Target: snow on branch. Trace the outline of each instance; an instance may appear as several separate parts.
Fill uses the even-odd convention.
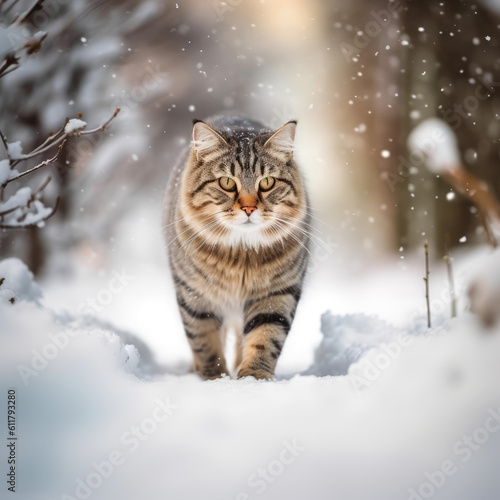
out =
[[[490,243],[495,248],[500,245],[500,204],[486,183],[480,180],[463,168],[455,134],[451,128],[442,120],[436,118],[432,118],[423,121],[411,132],[408,138],[408,147],[411,153],[424,156],[426,165],[431,172],[441,176],[459,192],[470,200],[477,208]]]
[[[47,38],[47,32],[39,31],[30,35],[26,36],[26,30],[22,28],[23,23],[36,11],[42,8],[44,0],[36,0],[28,9],[12,20],[6,31],[6,36],[11,45],[10,49],[0,52],[0,79],[19,67],[21,58],[24,52],[28,57],[35,54],[41,49],[43,41]],[[2,11],[2,2],[0,2],[0,14],[6,14],[15,3]]]
[[[22,186],[4,202],[5,188],[11,183],[26,177],[57,160],[69,137],[94,134],[104,130],[120,111],[117,107],[111,117],[99,127],[89,130],[85,130],[87,123],[81,119],[81,114],[72,119],[67,118],[61,128],[55,133],[51,133],[45,141],[29,153],[23,155],[20,141],[9,143],[4,135],[0,130],[0,139],[3,144],[7,158],[0,161],[0,229],[24,228],[34,226],[42,227],[49,218],[53,216],[59,206],[59,197],[57,197],[53,207],[45,207],[43,200],[43,192],[51,179],[50,175],[34,192],[27,186]],[[20,172],[17,168],[21,163],[49,152],[57,146],[57,150],[53,156],[26,170]]]

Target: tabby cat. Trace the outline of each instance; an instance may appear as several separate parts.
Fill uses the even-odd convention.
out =
[[[169,261],[175,285],[179,310],[193,355],[195,371],[205,379],[213,379],[229,373],[224,356],[224,346],[227,329],[233,327],[237,334],[236,370],[238,378],[252,376],[258,379],[273,378],[277,361],[291,326],[299,299],[308,260],[308,201],[303,180],[293,155],[296,121],[290,121],[274,132],[257,122],[236,116],[218,116],[204,121],[194,119],[193,140],[179,167],[172,172],[167,188],[164,220]]]

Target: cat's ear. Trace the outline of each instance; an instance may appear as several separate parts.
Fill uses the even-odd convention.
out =
[[[227,142],[208,124],[200,120],[193,120],[193,135],[192,144],[197,157],[197,159],[223,146],[228,146]]]
[[[293,120],[288,122],[284,125],[269,138],[265,143],[264,147],[269,147],[274,149],[280,152],[285,153],[293,154],[295,136],[297,121]]]

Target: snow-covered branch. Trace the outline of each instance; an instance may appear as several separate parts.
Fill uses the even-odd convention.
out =
[[[50,135],[44,142],[29,153],[22,155],[22,147],[20,142],[9,143],[4,134],[0,131],[0,138],[5,148],[7,158],[0,161],[0,229],[24,228],[36,225],[40,227],[56,212],[59,204],[59,197],[57,197],[54,205],[51,209],[43,204],[43,191],[52,178],[48,177],[39,188],[32,192],[31,188],[25,186],[21,187],[4,202],[4,196],[5,188],[11,183],[19,180],[55,162],[61,153],[68,138],[75,136],[89,135],[104,131],[109,124],[119,113],[120,108],[116,108],[111,117],[98,127],[90,130],[85,130],[87,123],[81,119],[81,114],[72,119],[67,118],[58,132]],[[19,172],[16,168],[19,164],[48,152],[58,145],[57,152],[51,157],[26,170]]]
[[[34,55],[41,49],[43,41],[47,38],[47,33],[42,31],[38,31],[27,37],[25,30],[21,30],[21,26],[33,13],[42,8],[44,0],[36,0],[31,6],[18,16],[14,18],[6,30],[7,34],[7,38],[11,43],[11,48],[0,53],[0,79],[15,70],[19,67],[21,58],[24,52],[28,56]],[[0,14],[5,14],[17,2],[14,2],[11,6],[4,10],[0,10]]]

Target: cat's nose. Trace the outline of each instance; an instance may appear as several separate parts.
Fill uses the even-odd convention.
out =
[[[249,217],[253,214],[252,213],[258,208],[254,206],[244,206],[246,207],[241,207],[244,212],[245,212],[248,217]]]

